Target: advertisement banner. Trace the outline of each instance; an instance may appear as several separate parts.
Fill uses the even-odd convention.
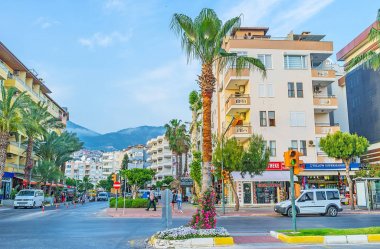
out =
[[[269,171],[277,171],[286,170],[286,169],[283,162],[269,162],[266,170]]]
[[[345,170],[345,164],[343,163],[305,163],[304,165],[304,169],[305,171],[320,170]],[[361,163],[351,163],[350,166],[350,170],[359,170],[360,164]]]

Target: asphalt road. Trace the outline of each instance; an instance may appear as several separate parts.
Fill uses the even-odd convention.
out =
[[[104,211],[108,203],[89,203],[82,206],[56,209],[54,207],[46,209],[44,213],[39,209],[16,209],[0,210],[0,248],[8,249],[17,248],[71,248],[105,248],[109,249],[118,248],[142,248],[144,240],[157,231],[165,228],[159,219],[122,219],[106,217]],[[249,235],[258,236],[267,234],[270,230],[291,228],[291,220],[286,217],[279,216],[277,217],[242,217],[220,218],[218,225],[226,227],[232,235]],[[327,227],[341,228],[356,227],[380,226],[380,215],[346,215],[342,214],[335,218],[316,216],[298,217],[298,228]],[[179,226],[187,223],[189,219],[175,219],[173,226]],[[378,246],[354,247],[352,248],[378,248]]]

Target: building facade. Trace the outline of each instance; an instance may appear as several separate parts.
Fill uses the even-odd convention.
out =
[[[103,153],[101,161],[102,167],[102,173],[105,178],[109,176],[113,173],[117,173],[120,171],[122,163],[124,156],[127,151],[125,150],[121,150],[123,151],[119,151],[107,152]]]
[[[37,73],[24,65],[4,44],[0,42],[0,83],[4,85],[6,88],[15,87],[21,92],[26,92],[35,103],[41,102],[45,104],[48,108],[49,113],[53,116],[60,119],[65,126],[69,116],[66,108],[62,107],[55,102],[50,95],[51,92],[42,79],[38,77]],[[23,144],[27,138],[21,131],[13,133],[10,139],[10,144],[7,150],[7,156],[3,181],[0,198],[8,198],[11,190],[12,186],[21,185],[23,180],[24,170],[26,162],[26,148]],[[37,161],[37,156],[33,158]]]
[[[128,154],[129,161],[128,165],[128,169],[137,168],[146,168],[150,165],[147,162],[147,156],[146,147],[143,145],[136,145],[134,146],[129,147],[126,149],[126,153]]]
[[[322,167],[341,162],[329,157],[319,148],[319,140],[326,135],[340,130],[340,126],[334,120],[334,112],[338,109],[339,103],[332,91],[332,84],[337,82],[336,72],[329,59],[333,52],[333,43],[329,41],[323,41],[324,35],[316,35],[305,32],[298,34],[291,33],[282,38],[272,38],[267,34],[268,28],[259,27],[235,29],[225,40],[223,47],[227,52],[235,52],[239,54],[260,59],[267,69],[265,78],[259,72],[245,69],[238,74],[233,68],[227,67],[221,70],[214,68],[221,73],[216,74],[216,92],[213,97],[212,116],[212,132],[218,136],[225,133],[226,138],[236,138],[244,147],[248,146],[249,139],[253,134],[259,134],[263,136],[270,151],[270,163],[264,177],[241,179],[237,182],[237,190],[241,204],[265,204],[280,200],[286,185],[283,179],[290,179],[289,171],[282,167],[283,157],[283,152],[291,148],[297,149],[304,154],[303,161],[307,163],[318,163]],[[324,179],[321,175],[331,174],[338,186],[338,172],[325,172],[321,167],[318,171],[304,171],[299,178],[300,185],[302,176],[320,178],[322,188]],[[256,195],[260,191],[262,196]],[[232,191],[227,189],[228,194]]]
[[[349,125],[350,132],[366,137],[370,141],[370,146],[367,154],[361,158],[363,163],[380,164],[380,86],[379,82],[380,76],[380,70],[375,71],[361,64],[348,70],[345,76],[340,79],[339,83],[346,88]],[[361,33],[337,53],[337,60],[343,61],[346,68],[348,63],[355,57],[369,51],[380,52],[377,41],[369,41],[368,37],[369,33],[372,28],[379,28],[377,21],[375,21]]]

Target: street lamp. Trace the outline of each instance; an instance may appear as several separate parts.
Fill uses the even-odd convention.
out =
[[[227,132],[231,126],[233,121],[235,120],[235,117],[232,117],[232,119],[226,129],[223,133],[222,135],[221,152],[221,170],[222,188],[222,210],[224,215],[225,213],[225,201],[224,184],[224,177],[223,173],[224,169],[223,150],[224,146],[224,137]]]

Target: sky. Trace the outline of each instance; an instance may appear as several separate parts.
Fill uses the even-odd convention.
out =
[[[326,34],[325,40],[333,41],[335,53],[342,48],[375,20],[379,4],[378,0],[219,0],[79,0],[1,0],[1,23],[0,40],[29,68],[35,69],[52,92],[51,96],[63,107],[68,107],[72,121],[95,131],[103,133],[144,125],[163,125],[174,118],[190,121],[191,117],[188,102],[189,91],[198,90],[196,79],[201,70],[198,61],[187,62],[186,55],[182,52],[179,39],[169,28],[170,21],[174,13],[181,13],[194,17],[205,7],[214,9],[223,21],[242,14],[242,26],[269,26],[269,34],[276,37],[284,37],[291,31],[295,32],[310,31],[315,34]]]

